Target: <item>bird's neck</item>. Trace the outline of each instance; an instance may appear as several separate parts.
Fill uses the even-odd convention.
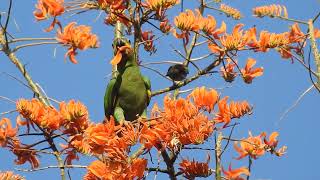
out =
[[[138,66],[138,64],[134,59],[133,57],[123,57],[127,59],[126,61],[123,61],[119,63],[118,68],[119,73],[123,73],[124,72],[126,68],[134,66]]]

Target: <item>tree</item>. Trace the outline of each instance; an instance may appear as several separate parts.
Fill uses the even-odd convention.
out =
[[[21,4],[8,0],[2,6],[0,39],[1,57],[5,57],[12,65],[7,69],[2,69],[6,78],[11,78],[29,90],[21,89],[0,96],[4,103],[11,102],[9,106],[15,110],[3,111],[0,123],[0,146],[15,156],[14,162],[18,165],[30,163],[31,169],[18,169],[22,171],[35,171],[51,169],[59,169],[61,179],[71,178],[69,168],[86,168],[84,179],[137,179],[157,177],[175,179],[183,177],[190,179],[198,177],[214,177],[218,179],[248,179],[253,175],[252,166],[257,159],[268,154],[275,156],[285,155],[286,147],[278,144],[279,131],[251,133],[245,138],[235,138],[234,131],[244,126],[246,118],[254,116],[259,119],[255,112],[260,104],[253,104],[249,100],[232,100],[235,99],[248,99],[241,94],[260,92],[250,88],[248,93],[241,90],[255,84],[271,66],[256,59],[267,57],[271,52],[279,59],[285,59],[285,67],[292,68],[288,62],[303,64],[303,74],[310,76],[310,87],[304,93],[319,91],[320,63],[316,39],[320,37],[320,31],[312,25],[317,21],[319,15],[311,14],[307,21],[292,18],[286,6],[274,4],[266,5],[251,1],[250,8],[238,5],[246,11],[252,9],[256,25],[250,27],[245,19],[249,15],[219,1],[198,1],[190,2],[174,0],[116,1],[112,0],[84,1],[38,0],[35,4],[34,13],[29,6],[23,7],[23,13],[33,15],[38,25],[42,24],[45,28],[29,26],[20,33],[13,33],[21,28],[15,17]],[[110,46],[115,39],[124,36],[132,40],[132,44],[130,48],[144,73],[151,77],[152,97],[147,118],[137,117],[137,119],[120,125],[115,122],[112,116],[103,117],[103,91],[111,76],[117,76],[116,66],[108,69],[107,63],[97,63],[89,59],[112,59],[112,56],[119,57],[119,49],[115,48],[113,53]],[[93,118],[89,117],[90,106],[86,106],[78,100],[88,100],[89,96],[98,97],[101,102],[94,101],[92,109],[101,108]],[[57,53],[54,63],[47,59],[50,45],[56,45]],[[264,24],[270,22],[283,25],[287,29],[276,32]],[[2,172],[1,178],[24,179],[10,172]],[[219,84],[228,85],[233,91],[215,88]],[[98,47],[86,58],[82,51]],[[75,87],[86,89],[89,93],[84,97]],[[61,64],[60,51],[65,51],[65,63]],[[90,160],[82,161],[81,166],[75,161],[89,156]],[[289,81],[303,75],[291,73]],[[110,74],[105,81],[102,77],[102,73]],[[8,69],[13,69],[18,75],[11,75]],[[97,82],[101,88],[101,93],[97,93]],[[264,65],[269,68],[257,67],[255,63]],[[151,60],[159,57],[166,60],[157,61]],[[42,64],[43,67],[33,67],[32,64]],[[30,57],[34,59],[30,64],[26,62]],[[246,131],[255,129],[246,126]],[[84,63],[83,69],[76,69]],[[50,87],[57,87],[50,93]],[[41,165],[48,160],[48,166]],[[271,90],[276,85],[269,84]],[[61,102],[55,99],[67,99]],[[269,114],[269,109],[262,110]],[[29,50],[31,57],[24,49]],[[99,81],[91,80],[98,77]],[[287,75],[284,70],[281,75]],[[274,63],[272,68],[277,70]],[[248,163],[240,160],[247,159]],[[90,79],[88,73],[93,74]],[[16,94],[16,100],[12,100]]]

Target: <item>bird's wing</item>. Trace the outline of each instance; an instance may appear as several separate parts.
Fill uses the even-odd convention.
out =
[[[142,76],[142,78],[144,82],[147,92],[147,98],[148,96],[147,103],[147,107],[149,105],[151,98],[151,82],[149,78],[145,76]]]
[[[116,78],[112,78],[109,83],[106,89],[105,95],[104,98],[104,105],[105,115],[108,119],[110,115],[113,115],[115,107],[116,107],[117,97],[118,99],[118,94],[121,83],[122,80],[120,75],[119,74]]]

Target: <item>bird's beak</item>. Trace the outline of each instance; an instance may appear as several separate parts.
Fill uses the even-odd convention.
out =
[[[113,65],[115,65],[119,64],[122,58],[123,54],[126,54],[131,53],[132,49],[130,45],[123,45],[125,46],[118,47],[117,50],[116,54],[113,59],[112,59],[110,63]]]

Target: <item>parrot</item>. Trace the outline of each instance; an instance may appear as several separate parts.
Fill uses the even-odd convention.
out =
[[[115,55],[111,63],[112,64],[117,66],[117,71],[114,77],[113,76],[106,88],[104,99],[104,105],[105,115],[108,119],[112,114],[117,124],[121,124],[138,119],[138,115],[146,119],[146,109],[150,102],[151,98],[151,83],[149,78],[141,74],[138,62],[135,58],[134,52],[131,46],[130,40],[125,37],[120,37],[114,39],[113,46]]]
[[[181,81],[185,79],[189,73],[189,71],[187,67],[185,65],[181,64],[176,64],[171,66],[170,66],[167,72],[166,76],[170,77],[173,81]]]

